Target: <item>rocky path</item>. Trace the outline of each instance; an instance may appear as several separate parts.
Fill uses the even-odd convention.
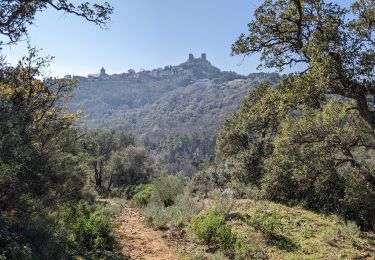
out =
[[[137,210],[124,205],[121,214],[117,218],[118,227],[117,230],[123,250],[125,255],[129,255],[132,260],[138,259],[147,260],[155,259],[159,260],[177,260],[178,258],[171,248],[170,249],[163,239],[161,232],[155,230],[145,225],[143,218],[139,214]]]

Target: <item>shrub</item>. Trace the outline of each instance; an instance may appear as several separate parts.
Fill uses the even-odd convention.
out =
[[[185,186],[185,181],[182,176],[177,175],[177,176],[162,174],[153,180],[154,188],[150,200],[154,203],[160,203],[164,205],[164,207],[168,207],[174,204],[177,196],[178,195],[183,193]]]
[[[60,210],[55,217],[60,220],[59,221],[54,235],[62,240],[66,240],[67,251],[72,255],[77,256],[81,256],[87,258],[102,258],[121,259],[121,254],[118,248],[118,242],[112,231],[112,222],[110,216],[103,214],[103,208],[90,205],[84,202],[80,202],[79,204],[73,207],[65,207]]]
[[[139,191],[133,196],[132,200],[135,204],[135,205],[143,207],[149,204],[151,196],[152,196],[154,189],[154,185],[152,184],[147,184],[145,185],[139,185],[137,189],[135,189]]]
[[[282,226],[280,222],[280,217],[277,213],[273,212],[258,212],[252,216],[248,221],[248,224],[258,230],[268,237],[271,238],[275,236],[282,231]]]
[[[327,244],[332,245],[336,245],[336,244],[339,239],[338,231],[336,227],[330,227],[325,230],[324,229],[323,235],[323,239]]]
[[[347,242],[351,243],[355,242],[358,238],[360,233],[360,229],[359,228],[355,222],[349,222],[351,221],[338,225],[340,224],[338,224],[332,227],[327,228],[324,232],[323,237],[326,242],[331,245],[335,245],[341,240],[347,241]]]
[[[221,214],[215,210],[211,210],[208,214],[199,216],[193,217],[191,223],[191,227],[196,237],[207,245],[215,247],[228,253],[229,255],[233,250],[234,244],[236,240],[235,236],[232,232],[230,227],[225,223],[225,217]]]
[[[346,241],[353,242],[359,237],[360,233],[360,229],[356,223],[351,221],[347,221],[344,225],[341,225],[339,230],[341,235]]]
[[[141,210],[143,216],[144,216],[147,223],[148,224],[158,229],[162,229],[167,227],[168,222],[172,219],[173,213],[173,211],[169,208],[165,208],[165,207],[158,204],[152,203],[146,206],[146,207]]]
[[[228,195],[223,195],[225,196],[220,196],[217,200],[214,207],[215,209],[219,214],[226,215],[230,212],[234,205],[234,200],[232,196]]]
[[[127,185],[126,187],[122,187],[114,188],[111,193],[112,196],[114,197],[123,198],[127,200],[131,200],[136,194],[149,187],[152,184],[140,184],[136,185]]]
[[[119,187],[117,188],[113,188],[111,191],[111,196],[114,197],[119,198],[123,198],[125,195],[125,189],[127,188]]]
[[[196,200],[189,196],[183,195],[182,194],[176,197],[176,203],[172,206],[165,208],[163,204],[151,203],[142,209],[142,213],[145,217],[148,224],[154,227],[159,229],[166,228],[168,224],[175,226],[181,226],[185,225],[190,222],[191,218],[197,214],[198,214],[201,208]]]
[[[173,207],[173,213],[172,224],[176,226],[182,226],[190,222],[191,219],[198,214],[201,210],[201,208],[196,199],[195,199],[188,195],[181,195],[183,194],[176,196],[176,202],[174,206]]]
[[[28,223],[20,222],[13,218],[0,218],[0,260],[4,255],[6,259],[124,259],[115,236],[112,231],[112,225],[111,216],[113,209],[111,208],[93,205],[82,201],[78,203],[61,205],[56,211],[50,212],[42,217],[30,216]]]

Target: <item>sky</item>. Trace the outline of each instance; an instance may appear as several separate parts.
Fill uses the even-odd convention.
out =
[[[247,24],[251,19],[252,13],[260,1],[256,0],[156,0],[108,0],[115,9],[107,30],[102,30],[97,26],[73,15],[63,14],[54,10],[48,10],[38,14],[34,25],[29,27],[29,41],[32,46],[42,50],[41,55],[51,55],[55,57],[49,72],[55,76],[61,76],[69,74],[86,76],[91,73],[97,73],[103,65],[108,74],[125,72],[129,69],[152,69],[169,65],[177,65],[187,60],[188,54],[193,53],[197,58],[202,53],[207,53],[208,60],[214,65],[223,70],[232,70],[244,75],[255,71],[258,61],[258,56],[245,58],[241,56],[230,56],[231,45],[241,33],[247,31]],[[15,46],[5,47],[3,51],[9,60],[15,62],[26,53],[27,42],[25,41]],[[102,2],[98,0],[93,2]]]
[[[260,5],[262,0],[117,0],[107,1],[115,8],[107,30],[103,30],[79,17],[51,10],[44,11],[38,14],[34,25],[29,27],[29,41],[32,46],[42,50],[41,55],[51,55],[55,57],[54,61],[50,69],[50,76],[79,75],[83,76],[99,72],[100,68],[104,67],[108,74],[120,73],[129,70],[152,69],[169,65],[177,65],[187,60],[188,54],[193,53],[197,58],[202,53],[207,53],[208,60],[214,65],[223,70],[229,70],[246,75],[259,70],[255,69],[259,63],[259,55],[246,57],[230,55],[232,43],[236,40],[241,33],[246,33],[248,24],[256,7]],[[25,54],[27,42],[25,41],[15,46],[6,47],[2,50],[10,61],[14,63]],[[71,0],[76,3],[84,0]],[[99,2],[103,0],[94,0],[90,2]]]

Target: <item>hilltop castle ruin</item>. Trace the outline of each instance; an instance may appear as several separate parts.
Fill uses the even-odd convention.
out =
[[[195,58],[193,54],[190,53],[189,56],[188,62],[201,61],[207,62],[205,61],[207,61],[207,57],[206,53],[202,53],[200,58]]]

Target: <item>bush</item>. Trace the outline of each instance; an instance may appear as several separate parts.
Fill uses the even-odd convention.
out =
[[[132,201],[133,203],[134,201],[135,205],[142,207],[146,206],[150,201],[150,199],[154,191],[154,185],[152,184],[146,184],[144,185],[138,185],[137,189],[135,190],[139,191],[133,196]]]
[[[137,185],[129,185],[125,187],[122,187],[114,188],[111,192],[112,197],[123,198],[127,200],[131,200],[136,194],[147,188],[151,184],[139,184]]]
[[[352,221],[348,221],[343,225],[340,226],[340,233],[341,235],[346,241],[353,242],[359,237],[360,233],[360,229],[356,223]]]
[[[323,237],[326,242],[331,245],[335,245],[341,240],[351,243],[355,242],[358,238],[360,233],[360,229],[359,228],[355,222],[349,222],[341,224],[338,224],[332,227],[327,228],[324,233]]]
[[[177,195],[182,194],[184,190],[185,186],[185,180],[180,176],[176,176],[164,174],[160,174],[153,182],[154,188],[150,199],[153,203],[162,204],[166,207],[172,206],[175,202]]]
[[[282,226],[280,222],[280,217],[277,213],[273,212],[259,212],[255,214],[248,220],[248,224],[256,229],[260,231],[269,238],[271,238],[282,232]]]
[[[144,216],[146,221],[149,225],[154,227],[158,229],[162,229],[166,228],[169,221],[171,221],[174,212],[173,212],[172,208],[166,208],[163,206],[157,204],[151,203],[141,210],[143,216]]]
[[[234,205],[234,200],[232,196],[228,195],[223,195],[225,196],[220,196],[217,200],[214,207],[217,212],[225,216],[230,212]]]
[[[84,202],[80,202],[79,204],[73,207],[65,207],[60,210],[55,217],[59,220],[55,234],[56,237],[58,237],[62,240],[66,240],[67,251],[72,255],[85,257],[86,258],[102,258],[121,259],[121,254],[118,247],[118,242],[112,230],[112,222],[110,216],[103,214],[103,208],[90,205]]]
[[[201,209],[197,201],[189,196],[184,195],[180,195],[176,197],[176,203],[172,206],[168,207],[164,207],[164,205],[159,203],[151,203],[142,209],[142,213],[145,217],[146,221],[149,225],[154,227],[160,229],[166,228],[168,224],[175,226],[183,226],[190,222],[191,218],[197,214],[198,214]]]
[[[32,218],[29,219],[29,223],[24,223],[10,218],[4,221],[0,218],[0,259],[66,259],[68,254],[60,243],[63,241],[54,239],[52,225],[45,219],[37,219],[36,221]]]
[[[174,213],[172,221],[172,224],[176,226],[181,226],[186,224],[190,222],[191,219],[195,216],[201,211],[201,207],[195,199],[188,195],[184,195],[180,194],[182,195],[177,196],[176,201],[174,208]]]
[[[212,210],[207,214],[194,217],[191,222],[191,226],[192,230],[199,240],[205,243],[206,245],[214,247],[224,251],[230,255],[233,251],[233,250],[236,239],[235,235],[232,233],[231,229],[225,222],[225,217],[221,214],[214,210]]]

